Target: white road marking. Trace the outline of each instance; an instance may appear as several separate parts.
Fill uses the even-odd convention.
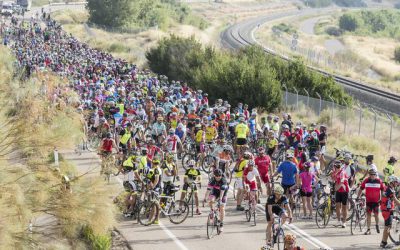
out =
[[[164,231],[175,243],[180,249],[184,250],[188,250],[188,248],[173,234],[167,227],[163,225],[161,221],[159,221],[159,225]]]

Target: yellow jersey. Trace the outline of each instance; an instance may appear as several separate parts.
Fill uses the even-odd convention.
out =
[[[239,164],[238,168],[235,172],[235,177],[238,178],[242,178],[243,176],[243,171],[246,166],[248,162],[248,160],[244,160],[246,159],[242,160]]]
[[[216,137],[217,131],[215,127],[211,126],[207,126],[206,129],[205,134],[205,138],[206,142],[210,142]]]
[[[200,143],[203,139],[203,135],[204,131],[203,130],[199,130],[196,134],[195,139],[196,143]]]
[[[247,125],[242,123],[239,123],[237,126],[236,124],[235,131],[237,138],[244,139],[246,139],[247,135],[249,131],[249,129]]]

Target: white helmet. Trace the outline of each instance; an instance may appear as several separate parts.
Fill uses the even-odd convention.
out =
[[[388,177],[388,183],[398,182],[398,178],[396,176],[392,175]]]

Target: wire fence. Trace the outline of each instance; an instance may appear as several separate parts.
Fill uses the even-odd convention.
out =
[[[399,151],[400,141],[400,125],[397,117],[387,113],[380,112],[370,107],[365,107],[358,105],[352,107],[348,107],[337,104],[333,100],[329,101],[302,95],[285,91],[282,100],[282,104],[286,109],[295,110],[299,110],[304,106],[315,113],[321,120],[325,120],[331,127],[335,127],[341,135],[361,136],[379,141],[381,147],[390,154],[390,153]]]

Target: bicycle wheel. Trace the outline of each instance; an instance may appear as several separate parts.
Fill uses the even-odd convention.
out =
[[[202,170],[206,173],[209,174],[211,171],[211,169],[214,163],[214,157],[211,155],[206,155],[203,160],[201,166],[202,166]]]
[[[299,219],[300,218],[301,210],[301,200],[302,202],[300,195],[296,195],[294,198],[294,203],[293,208],[294,206],[293,212],[296,219]]]
[[[208,217],[207,224],[207,238],[210,239],[214,236],[214,230],[216,226],[214,220],[214,218],[211,218],[211,213]]]
[[[235,201],[237,197],[236,196],[238,187],[237,189],[237,185],[238,185],[236,181],[234,181],[233,190],[232,189],[233,193],[233,196]]]
[[[315,215],[316,225],[317,223],[318,228],[325,228],[327,225],[329,221],[330,217],[330,210],[325,201],[324,203],[319,205],[316,210]]]
[[[173,202],[172,202],[168,212],[169,220],[170,218],[171,223],[178,224],[180,224],[184,222],[188,216],[189,212],[189,206],[185,201],[177,200]]]
[[[255,210],[255,208],[253,212],[252,210],[252,216],[253,214],[252,218],[253,216],[253,225],[256,226],[256,219],[257,215]]]
[[[356,212],[351,220],[350,226],[351,232],[352,236],[353,235],[357,232],[357,228],[358,228],[360,222],[359,218],[359,214],[360,213]]]
[[[251,214],[250,209],[246,209],[245,211],[246,221],[249,222],[250,222],[251,218]]]
[[[182,166],[186,171],[187,169],[188,163],[190,160],[194,160],[195,158],[193,154],[191,153],[185,153],[183,157],[182,158]]]
[[[349,204],[346,206],[349,206],[348,213],[348,217],[347,215],[346,221],[350,221],[354,215],[355,211],[355,203],[353,199],[349,198],[348,201]]]
[[[276,238],[277,242],[276,241],[278,249],[279,250],[284,250],[284,232],[282,228],[279,228],[279,230]]]
[[[141,225],[147,226],[153,224],[155,220],[159,210],[158,211],[158,206],[156,202],[146,201],[144,201],[139,208],[138,215],[138,220]]]
[[[400,245],[400,219],[395,216],[392,223],[392,226],[389,233],[389,237],[392,242],[396,245]]]
[[[99,147],[100,142],[100,138],[96,136],[89,138],[87,144],[87,149],[91,152],[96,152]]]
[[[329,176],[331,173],[333,168],[333,164],[336,159],[337,158],[335,158],[331,160],[325,168],[324,170],[324,174],[327,176]]]

